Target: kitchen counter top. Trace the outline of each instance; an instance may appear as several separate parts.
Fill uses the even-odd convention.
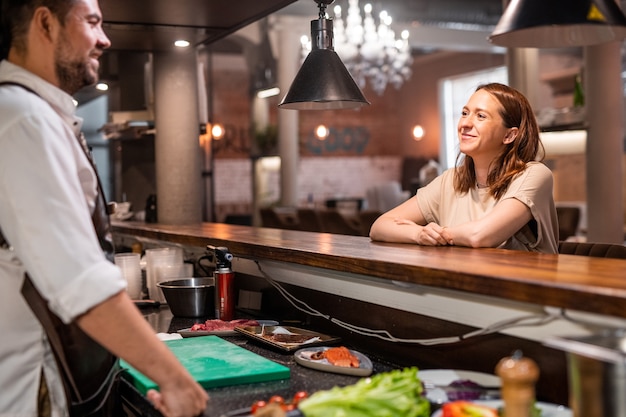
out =
[[[273,395],[280,395],[287,399],[291,398],[297,391],[306,391],[310,393],[320,390],[329,389],[335,386],[343,386],[352,384],[358,381],[359,377],[324,372],[304,367],[296,363],[292,352],[288,353],[267,348],[243,336],[223,336],[224,339],[259,355],[290,368],[290,379],[260,383],[238,385],[229,387],[207,389],[211,399],[204,416],[217,417],[229,412],[251,406],[255,401],[262,400],[266,401]],[[174,333],[178,330],[191,327],[192,324],[206,320],[202,318],[190,319],[174,317],[166,305],[159,308],[149,308],[143,309],[143,314],[156,332],[163,333]],[[137,390],[124,380],[122,393],[126,406],[138,416],[160,416]],[[384,372],[394,369],[394,366],[375,358],[371,358],[373,363],[375,373]]]
[[[237,257],[262,261],[274,261],[373,277],[396,282],[488,296],[508,300],[626,318],[626,260],[597,258],[583,256],[542,254],[496,249],[452,247],[431,247],[373,242],[367,237],[340,235],[211,223],[184,225],[149,224],[138,222],[115,222],[112,227],[115,233],[203,248],[208,244],[227,247]]]
[[[117,244],[130,247],[138,241],[147,247],[182,246],[191,259],[206,253],[206,245],[226,246],[235,257],[232,264],[238,289],[261,295],[260,312],[277,320],[301,320],[319,331],[340,336],[348,344],[373,357],[387,358],[395,363],[427,369],[461,369],[492,373],[498,360],[517,349],[536,360],[542,372],[537,385],[538,399],[564,405],[568,397],[567,362],[564,352],[545,345],[545,341],[553,337],[587,336],[611,327],[626,328],[626,260],[567,255],[553,255],[494,249],[475,249],[459,247],[431,247],[373,242],[365,237],[221,224],[164,225],[133,222],[116,222],[113,231]],[[296,308],[276,287],[280,283],[290,294],[307,305],[306,311]]]

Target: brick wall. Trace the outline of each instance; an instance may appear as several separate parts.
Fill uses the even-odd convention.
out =
[[[439,116],[438,81],[442,78],[504,64],[504,56],[495,54],[445,52],[415,57],[412,77],[399,91],[390,86],[381,97],[368,88],[363,90],[371,105],[359,110],[299,112],[300,170],[298,174],[299,202],[304,203],[310,193],[318,203],[329,197],[365,196],[366,187],[388,180],[402,181],[401,165],[404,158],[438,159],[441,121]],[[247,213],[251,212],[252,192],[251,164],[248,154],[239,152],[234,148],[250,147],[250,138],[245,136],[251,125],[248,72],[241,57],[238,61],[231,57],[226,68],[220,62],[221,58],[215,58],[214,80],[213,103],[214,120],[230,125],[238,146],[224,149],[216,156],[216,205],[219,219],[226,213]],[[586,197],[584,175],[584,154],[550,160],[556,178],[555,197],[556,201],[584,201]],[[311,135],[320,122],[335,131],[329,142],[321,143]],[[541,71],[549,72],[561,65],[573,65],[559,57],[543,57]],[[273,97],[270,103],[269,122],[276,125],[280,97]],[[411,129],[414,124],[421,124],[427,133],[419,143],[411,139]],[[269,191],[272,199],[279,200],[278,176],[274,176]],[[547,88],[542,91],[541,108],[551,97]],[[626,169],[624,175],[624,215],[626,221]]]
[[[392,87],[381,97],[366,89],[365,93],[373,104],[368,108],[360,111],[324,112],[300,112],[299,135],[300,159],[298,169],[298,204],[305,205],[311,195],[316,204],[322,205],[327,198],[346,197],[365,197],[367,188],[388,181],[400,181],[402,176],[402,165],[401,142],[410,139],[400,133],[399,107],[397,92]],[[242,58],[230,56],[217,56],[213,62],[213,120],[228,126],[231,145],[221,144],[215,160],[215,205],[217,220],[222,221],[227,214],[248,214],[252,212],[253,192],[253,164],[248,154],[239,150],[250,148],[252,119],[250,104],[249,75]],[[277,204],[280,199],[280,173],[268,173],[263,195],[263,205]],[[319,123],[324,123],[333,131],[327,142],[321,142],[310,135]],[[279,96],[269,99],[269,123],[277,124]]]
[[[388,181],[399,181],[401,176],[402,158],[397,156],[387,156],[383,157],[304,157],[300,160],[298,176],[298,202],[302,205],[307,203],[310,194],[317,205],[322,205],[327,198],[346,197],[365,197],[367,188]],[[226,159],[222,158],[215,161],[215,174],[216,182],[215,187],[216,213],[218,221],[223,221],[227,214],[250,214],[252,210],[252,162],[248,159]],[[279,187],[280,175],[271,176],[268,185],[271,195],[278,199],[280,195]]]

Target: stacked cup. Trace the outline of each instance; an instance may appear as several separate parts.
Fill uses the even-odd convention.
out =
[[[119,253],[114,255],[115,264],[121,269],[123,277],[127,280],[127,292],[130,298],[136,300],[141,298],[142,284],[142,279],[140,263],[140,254],[136,253]]]
[[[167,281],[174,280],[180,278],[193,278],[193,265],[189,263],[180,263],[182,264],[168,265],[158,265],[156,268],[156,282],[159,283]],[[162,295],[162,290],[158,287],[158,293]]]
[[[181,248],[174,248],[169,247],[165,248],[146,249],[146,278],[148,290],[148,294],[150,298],[165,304],[165,299],[161,290],[156,283],[186,275],[188,273],[185,269],[185,265],[183,259],[183,252]]]

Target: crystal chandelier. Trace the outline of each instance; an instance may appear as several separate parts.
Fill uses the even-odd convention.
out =
[[[398,89],[411,75],[412,58],[408,39],[410,33],[406,30],[402,31],[400,38],[396,39],[395,34],[391,27],[392,19],[386,11],[381,11],[378,27],[372,15],[372,4],[366,4],[363,9],[365,18],[362,18],[358,0],[349,0],[347,15],[344,23],[341,6],[334,6],[334,48],[361,89],[368,83],[379,96],[383,94],[388,83]],[[305,36],[302,40],[302,53],[305,58],[311,48],[310,40]]]

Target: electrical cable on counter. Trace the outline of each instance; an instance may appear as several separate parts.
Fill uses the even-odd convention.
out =
[[[456,343],[474,337],[491,334],[496,332],[514,327],[529,326],[542,326],[560,318],[564,318],[563,314],[553,314],[548,312],[541,314],[528,315],[505,320],[497,322],[483,328],[458,336],[445,337],[425,339],[407,339],[395,337],[386,330],[375,330],[357,326],[329,316],[311,307],[305,302],[295,297],[264,271],[259,261],[255,261],[258,269],[262,275],[292,306],[301,311],[312,316],[321,317],[341,327],[364,336],[375,337],[383,340],[400,343],[409,343],[429,346]]]

